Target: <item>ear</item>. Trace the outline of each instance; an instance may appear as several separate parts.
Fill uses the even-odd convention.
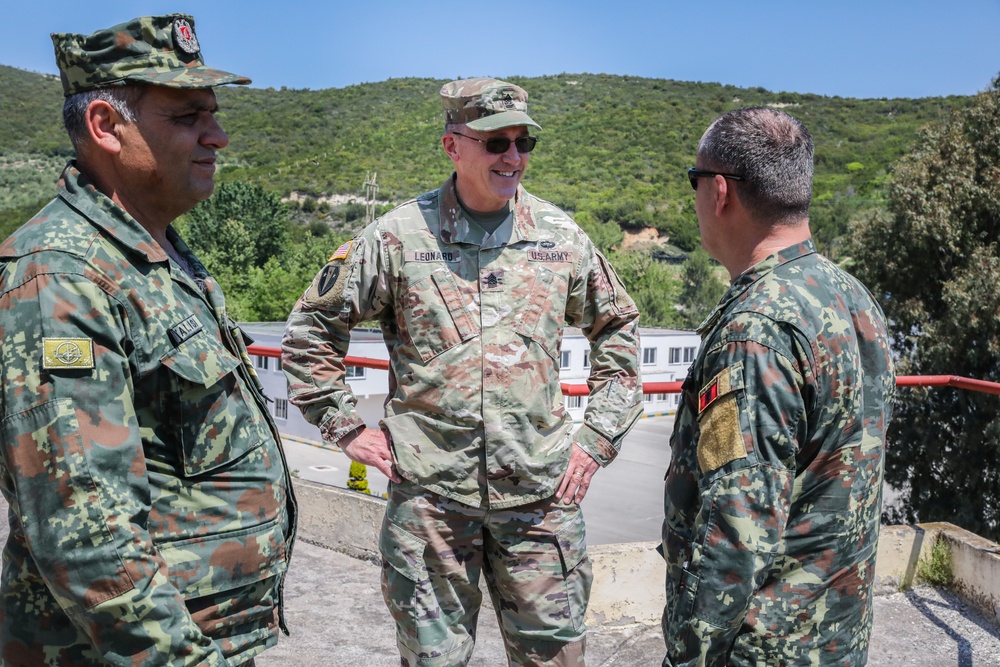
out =
[[[108,102],[101,100],[94,100],[88,107],[85,113],[85,124],[92,143],[97,148],[111,154],[118,154],[122,148],[119,133],[120,126],[125,122]]]
[[[457,143],[454,136],[450,134],[444,134],[442,137],[442,145],[447,155],[452,161],[457,163],[460,158],[457,147]]]
[[[732,199],[736,194],[730,190],[728,180],[722,176],[717,175],[713,177],[716,186],[714,190],[715,199],[714,202],[715,213],[716,217],[721,217],[726,209],[732,207]]]

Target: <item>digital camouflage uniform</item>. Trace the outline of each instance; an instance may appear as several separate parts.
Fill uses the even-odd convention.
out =
[[[872,619],[872,593],[883,480],[883,450],[894,388],[894,373],[884,315],[867,288],[817,253],[810,239],[772,255],[737,278],[700,330],[704,342],[686,380],[672,438],[672,458],[667,478],[663,542],[667,563],[667,601],[663,621],[668,665],[865,665]]]
[[[638,313],[613,270],[577,225],[558,208],[518,188],[512,216],[491,236],[464,217],[452,178],[437,190],[406,203],[368,226],[357,238],[337,251],[293,310],[283,342],[283,366],[289,375],[291,399],[331,443],[364,426],[344,378],[350,328],[368,320],[379,320],[390,355],[390,388],[382,427],[390,435],[396,467],[406,482],[393,486],[381,540],[385,597],[399,627],[399,642],[405,665],[464,665],[471,653],[479,598],[479,570],[484,567],[512,659],[522,664],[541,664],[543,654],[584,636],[583,618],[591,579],[582,518],[577,505],[559,505],[552,500],[574,441],[603,465],[610,463],[642,408],[637,365]],[[564,408],[559,379],[560,340],[566,324],[581,328],[592,344],[591,394],[583,425],[571,439],[572,420]],[[442,538],[439,528],[450,517],[469,517],[476,529]]]
[[[57,197],[0,246],[0,488],[9,504],[10,535],[4,549],[0,604],[0,663],[9,667],[116,665],[242,665],[275,642],[281,619],[282,584],[294,535],[295,508],[283,452],[239,328],[228,318],[219,286],[171,229],[167,237],[194,271],[194,279],[179,268],[140,223],[102,193],[72,162],[60,178]],[[91,35],[54,35],[66,95],[124,79],[187,87],[250,80],[202,67],[190,16],[141,18]],[[92,73],[72,68],[66,58]],[[177,66],[187,71],[166,77]]]

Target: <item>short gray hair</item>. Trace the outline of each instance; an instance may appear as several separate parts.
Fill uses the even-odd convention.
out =
[[[811,198],[814,163],[814,146],[809,132],[799,120],[782,111],[766,107],[747,107],[728,112],[720,117],[708,128],[697,150],[704,168],[743,176],[743,181],[730,181],[740,201],[756,221],[763,224],[792,224],[807,216]]]
[[[85,123],[86,111],[91,103],[99,100],[107,102],[126,122],[133,123],[139,121],[138,106],[146,90],[144,85],[129,85],[102,87],[70,95],[65,98],[63,109],[63,123],[78,155],[88,135]]]

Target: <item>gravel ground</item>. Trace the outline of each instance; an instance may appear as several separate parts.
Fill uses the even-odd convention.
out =
[[[901,666],[940,667],[944,666],[971,667],[1000,666],[1000,632],[996,620],[987,616],[961,598],[949,591],[926,586],[918,586],[908,591],[881,595],[875,598],[875,623],[869,657],[869,666]]]

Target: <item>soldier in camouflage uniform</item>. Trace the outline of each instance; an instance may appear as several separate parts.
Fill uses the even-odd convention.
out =
[[[0,593],[0,663],[9,667],[113,665],[244,665],[277,640],[278,627],[284,628],[280,599],[294,532],[295,510],[286,464],[240,329],[228,318],[219,286],[171,228],[172,220],[212,193],[216,152],[229,142],[213,115],[217,105],[212,86],[250,80],[204,66],[191,16],[145,17],[88,35],[52,35],[66,97],[64,117],[78,156],[62,173],[56,198],[0,246],[0,366],[4,375],[0,395],[0,488],[11,506]]]
[[[817,253],[807,225],[813,166],[813,142],[801,122],[775,109],[749,108],[728,112],[713,123],[700,142],[696,168],[689,171],[704,248],[729,271],[733,284],[700,328],[703,344],[687,377],[671,441],[672,457],[666,483],[663,546],[667,563],[666,606],[662,622],[667,651],[663,665],[865,665],[872,619],[872,589],[880,515],[884,445],[895,383],[885,319],[873,296],[862,284]]]
[[[559,208],[526,192],[519,184],[535,142],[527,130],[538,125],[527,115],[526,93],[518,86],[488,78],[447,83],[440,91],[447,119],[442,144],[456,172],[441,187],[389,212],[335,252],[292,312],[283,342],[283,365],[289,377],[291,399],[331,445],[339,445],[351,459],[376,467],[393,481],[381,536],[384,598],[395,620],[403,666],[439,667],[468,664],[481,600],[479,579],[485,577],[513,665],[583,665],[585,629],[583,621],[592,579],[580,506],[595,471],[615,459],[623,438],[642,411],[637,362],[637,311],[614,271],[578,226]],[[368,320],[379,320],[390,355],[390,385],[385,417],[378,429],[366,428],[344,376],[351,327]],[[591,391],[583,425],[574,433],[560,390],[559,367],[562,332],[565,325],[580,327],[591,342]]]

